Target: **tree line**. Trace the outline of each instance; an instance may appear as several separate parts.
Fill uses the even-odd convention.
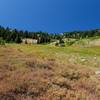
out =
[[[100,36],[100,29],[96,29],[94,30],[82,31],[78,31],[68,32],[64,32],[64,36],[67,38],[73,38],[77,39],[86,38],[97,36]]]
[[[1,26],[0,27],[0,38],[3,38],[1,39],[8,43],[20,43],[23,41],[21,40],[27,38],[36,39],[38,44],[45,43],[49,43],[54,40],[58,40],[62,42],[63,42],[62,39],[67,38],[73,38],[78,39],[92,37],[96,36],[100,36],[100,31],[99,29],[86,31],[77,31],[69,32],[65,32],[61,34],[55,34],[57,33],[53,34],[50,34],[46,32],[38,31],[40,32],[30,32],[21,30],[13,29],[8,28],[10,27],[5,28]]]
[[[22,39],[29,38],[38,40],[37,43],[46,43],[50,42],[50,35],[46,32],[38,31],[40,32],[30,32],[21,30],[13,29],[8,28],[10,27],[5,28],[1,26],[0,27],[0,39],[1,37],[4,41],[5,39],[5,42],[10,43],[21,43],[22,41]]]

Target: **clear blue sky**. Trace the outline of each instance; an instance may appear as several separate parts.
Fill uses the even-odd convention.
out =
[[[80,30],[84,30],[91,29],[100,28],[100,0],[0,0],[0,25],[5,26],[5,27],[8,26],[12,28],[16,28],[25,30],[34,31],[41,31],[39,30],[50,32],[60,32],[69,31]]]

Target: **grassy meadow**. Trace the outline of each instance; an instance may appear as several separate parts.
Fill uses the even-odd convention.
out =
[[[49,44],[45,45],[41,45],[33,44],[35,45],[29,44],[7,44],[4,46],[0,46],[0,100],[100,100],[100,75],[96,75],[95,72],[99,70],[100,70],[100,46],[82,47],[81,47],[77,45],[63,47],[59,47],[53,46]]]

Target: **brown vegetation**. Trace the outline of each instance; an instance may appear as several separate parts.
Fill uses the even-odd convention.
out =
[[[0,100],[100,100],[100,79],[96,76],[94,71],[92,69],[85,67],[87,66],[67,64],[56,61],[56,59],[41,59],[36,57],[36,56],[28,54],[26,54],[22,51],[21,50],[8,47],[0,47]]]

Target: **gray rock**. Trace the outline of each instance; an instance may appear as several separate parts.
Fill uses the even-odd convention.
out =
[[[98,71],[94,72],[98,75],[100,74],[100,71]]]

